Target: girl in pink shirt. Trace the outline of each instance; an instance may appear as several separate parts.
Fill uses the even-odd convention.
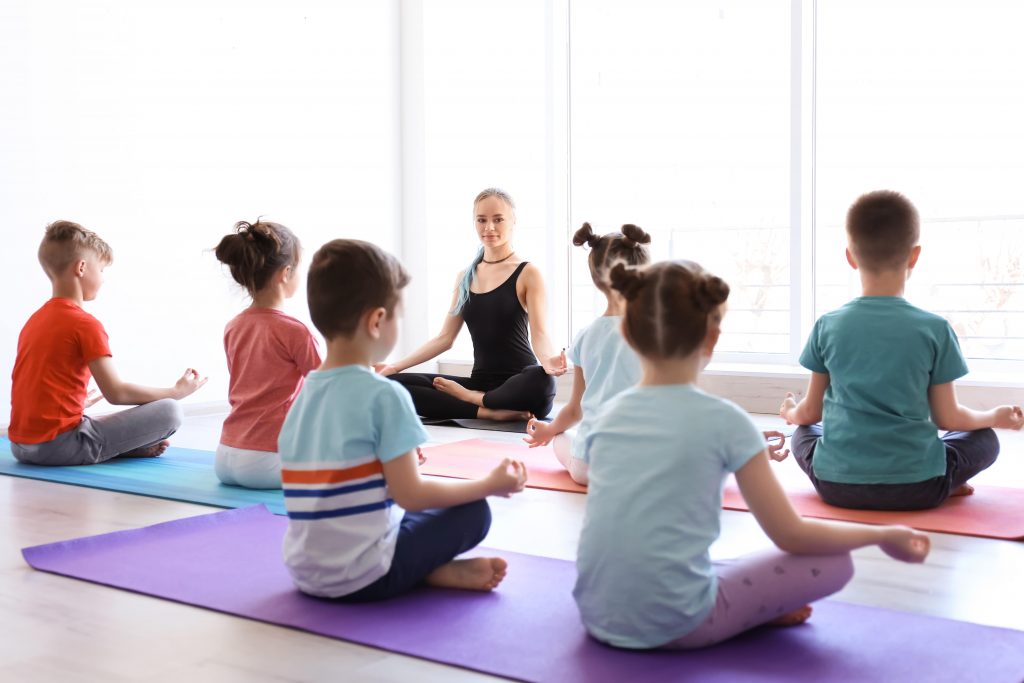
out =
[[[235,224],[235,232],[224,237],[214,251],[219,261],[229,266],[232,276],[251,296],[252,304],[226,325],[224,339],[229,375],[229,400],[232,410],[224,422],[215,462],[215,472],[222,483],[258,489],[281,488],[280,459],[277,453],[278,435],[288,410],[302,385],[304,377],[321,363],[316,341],[303,323],[282,312],[284,300],[295,295],[300,280],[297,268],[301,254],[301,245],[295,235],[285,226],[271,222],[258,221],[254,224],[243,221]]]

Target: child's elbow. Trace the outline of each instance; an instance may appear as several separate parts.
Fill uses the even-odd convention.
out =
[[[404,510],[410,512],[419,512],[429,508],[424,505],[420,496],[406,492],[398,492],[391,490],[391,499]]]

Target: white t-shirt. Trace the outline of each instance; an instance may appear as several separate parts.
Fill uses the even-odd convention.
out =
[[[589,459],[589,488],[577,559],[578,579],[573,592],[585,626],[595,638],[621,648],[654,648],[687,634],[703,621],[714,605],[718,585],[707,549],[719,535],[722,490],[725,478],[766,448],[762,434],[740,408],[725,400],[706,394],[691,384],[635,387],[622,393],[602,412],[583,446]]]
[[[277,446],[282,462],[282,484],[290,523],[284,540],[284,560],[297,586],[305,593],[325,597],[340,597],[364,588],[388,572],[393,556],[398,530],[404,511],[389,498],[381,464],[406,453],[429,438],[417,417],[409,394],[402,385],[379,376],[367,367],[353,365],[310,373],[285,419]]]
[[[578,333],[567,355],[568,359],[583,370],[586,386],[581,402],[582,418],[575,431],[571,449],[571,456],[586,461],[582,446],[598,416],[609,400],[623,391],[636,385],[642,376],[639,358],[621,335],[621,316],[602,316]]]

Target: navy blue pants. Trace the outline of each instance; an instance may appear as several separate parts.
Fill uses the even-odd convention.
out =
[[[545,418],[552,410],[555,394],[555,380],[545,372],[542,366],[537,365],[526,368],[516,374],[506,376],[479,373],[474,377],[464,377],[423,373],[400,373],[391,375],[390,379],[401,383],[411,394],[418,415],[425,418],[444,419],[477,419],[478,406],[463,401],[434,388],[433,379],[438,377],[449,379],[471,390],[484,392],[483,403],[488,408],[531,412],[537,418]]]
[[[942,437],[946,450],[946,474],[918,482],[899,484],[854,484],[823,481],[815,476],[812,465],[815,447],[823,432],[821,424],[797,427],[790,441],[790,448],[799,465],[808,476],[823,501],[831,505],[844,508],[878,510],[918,510],[938,507],[957,489],[973,477],[993,464],[998,456],[1000,445],[995,433],[991,428],[968,432],[948,432]]]
[[[491,523],[491,512],[485,499],[450,508],[427,510],[419,512],[406,512],[402,520],[391,566],[389,572],[361,590],[338,599],[345,602],[367,602],[385,600],[408,592],[418,585],[434,570],[452,560],[458,555],[477,546],[487,534]]]

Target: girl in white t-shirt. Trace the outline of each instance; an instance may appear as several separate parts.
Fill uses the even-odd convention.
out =
[[[577,562],[579,576],[573,593],[589,634],[606,643],[623,648],[699,648],[717,643],[769,621],[784,625],[800,623],[811,615],[810,603],[840,590],[854,575],[849,550],[875,544],[892,557],[907,562],[923,562],[930,548],[929,537],[905,527],[860,525],[804,519],[797,515],[771,469],[763,436],[739,406],[700,391],[694,384],[718,341],[729,286],[694,263],[676,261],[638,268],[616,265],[610,272],[610,285],[626,299],[622,328],[624,337],[640,358],[642,373],[639,385],[620,394],[604,409],[581,447],[590,464],[590,482]],[[719,535],[722,487],[732,471],[752,514],[778,548],[723,562],[711,562],[708,549]]]

